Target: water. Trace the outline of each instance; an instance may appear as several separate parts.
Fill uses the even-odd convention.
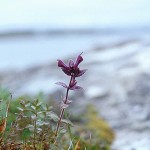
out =
[[[143,44],[149,43],[149,37],[150,33],[148,32],[119,32],[117,33],[110,33],[104,34],[106,33],[100,34],[102,33],[96,34],[74,34],[54,36],[44,36],[46,35],[40,36],[33,36],[25,37],[17,38],[19,37],[9,38],[4,38],[0,39],[0,60],[1,64],[0,66],[0,70],[19,69],[23,69],[28,67],[42,64],[46,63],[50,63],[57,60],[59,58],[67,57],[71,55],[76,55],[82,52],[98,47],[102,47],[109,46],[113,45],[122,41],[139,40],[143,42]]]
[[[19,69],[33,65],[37,65],[42,63],[46,63],[54,61],[59,58],[61,58],[74,54],[78,54],[87,50],[94,47],[95,45],[99,45],[99,43],[102,43],[102,38],[104,42],[104,39],[99,35],[79,36],[76,35],[64,36],[43,37],[25,38],[19,39],[5,40],[1,40],[0,43],[0,51],[1,53],[0,58],[1,62],[0,69],[10,69],[17,68]],[[116,37],[118,36],[114,37],[114,40],[118,38]],[[112,41],[112,39],[109,40]]]
[[[1,63],[0,68],[1,70],[8,69],[13,69],[18,68],[16,69],[21,69],[34,65],[38,65],[44,63],[50,63],[54,61],[56,61],[56,59],[66,57],[73,54],[78,54],[87,50],[94,45],[100,41],[99,37],[95,36],[91,37],[79,36],[81,37],[75,36],[64,36],[60,37],[43,37],[25,38],[21,39],[3,40],[0,41],[0,57]]]

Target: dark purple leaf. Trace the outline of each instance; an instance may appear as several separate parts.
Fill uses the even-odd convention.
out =
[[[67,68],[67,65],[62,61],[58,59],[57,62],[58,60],[58,67]]]
[[[57,82],[56,84],[61,86],[65,88],[69,88],[68,87],[65,83],[61,82]]]
[[[62,68],[62,71],[69,76],[71,76],[71,75],[68,68]]]
[[[74,66],[74,62],[75,61],[71,60],[69,62],[69,67],[73,67]]]
[[[83,69],[85,70],[80,70],[78,75],[76,76],[78,77],[83,75],[87,70],[88,69]]]
[[[77,58],[75,65],[76,68],[83,60],[82,55],[81,57],[82,52]]]
[[[69,88],[70,88],[74,87],[77,83],[78,82],[74,79],[73,78],[69,86]]]
[[[83,90],[83,88],[79,86],[75,86],[71,88],[69,89],[71,90]]]

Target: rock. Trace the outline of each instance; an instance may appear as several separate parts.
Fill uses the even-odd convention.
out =
[[[111,126],[116,132],[116,140],[112,146],[114,149],[125,150],[129,150],[133,149],[140,150],[150,150],[150,124],[149,120],[150,116],[150,61],[150,44],[144,45],[139,41],[132,41],[128,43],[115,44],[117,46],[102,48],[97,48],[84,53],[83,55],[84,61],[81,66],[81,68],[87,68],[88,72],[83,77],[78,79],[79,83],[83,86],[84,90],[84,95],[81,91],[80,95],[71,93],[71,97],[77,100],[74,100],[72,105],[74,110],[83,109],[87,103],[91,103],[95,105],[97,109],[103,118],[108,121]],[[39,66],[18,72],[13,72],[1,73],[0,80],[0,84],[5,87],[6,87],[18,95],[21,94],[31,93],[33,94],[42,90],[47,93],[56,93],[55,89],[59,89],[54,83],[60,81],[68,83],[68,79],[66,77],[56,65],[57,64],[45,65]]]

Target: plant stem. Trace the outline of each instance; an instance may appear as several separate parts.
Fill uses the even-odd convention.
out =
[[[34,123],[34,141],[33,146],[34,144],[34,149],[36,150],[36,138],[37,126],[37,110],[36,113],[36,117]]]
[[[68,126],[68,130],[70,138],[72,142],[72,147],[74,150],[73,139],[71,129],[69,125]]]
[[[2,121],[4,121],[3,128],[2,135],[0,139],[3,139],[5,132],[7,124],[7,119],[10,105],[10,103],[12,99],[12,94],[10,92],[10,96],[11,100],[9,100],[7,106],[6,111],[6,115],[4,120]]]
[[[64,114],[65,109],[63,108],[61,111],[59,119],[57,125],[55,135],[56,138],[57,136],[61,122],[62,119]],[[68,96],[70,88],[71,83],[73,79],[73,77],[71,77],[68,88],[67,87],[66,95],[65,99],[64,104],[66,104],[68,100]]]

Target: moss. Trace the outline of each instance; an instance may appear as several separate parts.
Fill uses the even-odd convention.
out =
[[[109,144],[113,144],[112,143],[115,137],[115,135],[113,131],[106,121],[99,116],[94,107],[94,106],[89,105],[87,111],[87,115],[86,115],[88,120],[87,124],[87,128],[94,133],[95,133],[95,134],[98,138],[98,139],[103,141]]]
[[[91,141],[92,149],[93,150],[98,150],[109,149],[110,145],[111,145],[115,138],[115,135],[113,131],[106,121],[100,117],[100,116],[97,112],[94,106],[92,105],[88,105],[84,116],[82,114],[83,121],[82,119],[83,124],[79,125],[77,128],[77,135],[81,137],[81,140],[83,145],[88,145],[88,148]],[[91,137],[90,139],[90,135],[91,133]]]

